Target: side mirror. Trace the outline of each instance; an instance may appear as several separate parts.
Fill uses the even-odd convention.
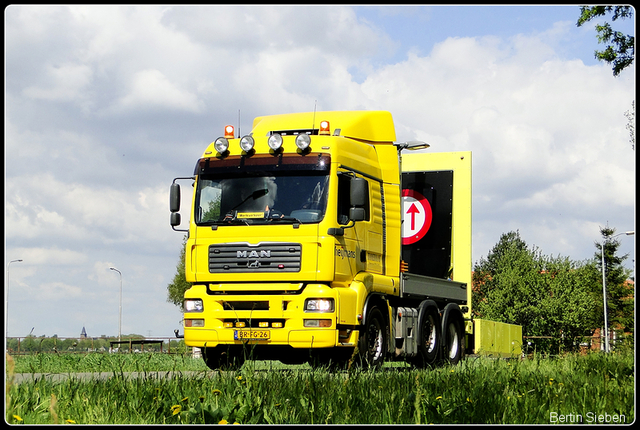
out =
[[[172,213],[179,212],[180,208],[180,202],[181,198],[180,193],[180,185],[175,182],[171,184],[170,191],[170,210]],[[172,221],[173,223],[173,216]]]
[[[172,212],[170,215],[170,225],[173,227],[179,226],[181,222],[181,218],[180,213],[176,212]]]
[[[349,220],[352,221],[356,222],[365,220],[366,216],[365,209],[361,207],[356,207],[358,208],[351,207],[349,213]]]
[[[362,208],[366,205],[368,193],[368,182],[363,178],[353,177],[355,178],[351,178],[350,185],[350,203],[351,207]]]

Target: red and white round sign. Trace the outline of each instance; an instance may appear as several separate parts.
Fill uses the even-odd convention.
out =
[[[402,245],[410,245],[422,239],[429,230],[432,220],[432,210],[430,204],[426,198],[414,190],[404,189],[402,193],[403,210],[402,241]]]

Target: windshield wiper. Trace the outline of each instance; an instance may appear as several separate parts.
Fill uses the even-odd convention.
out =
[[[273,221],[271,222],[278,221],[286,221],[294,223],[302,224],[302,221],[297,218],[289,216],[284,216],[282,217],[271,217],[266,219],[269,221]]]
[[[285,215],[281,212],[280,211],[271,209],[265,218],[268,221],[288,221],[294,223],[302,224],[302,221],[295,217]]]
[[[240,203],[233,207],[231,210],[232,211],[243,205],[245,203],[250,199],[256,200],[268,194],[268,189],[260,189],[255,191]]]

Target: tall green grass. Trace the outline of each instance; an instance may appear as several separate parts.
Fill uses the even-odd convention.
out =
[[[615,416],[627,423],[634,421],[634,376],[633,355],[593,353],[585,356],[574,355],[553,359],[538,357],[532,359],[507,361],[484,358],[470,358],[458,365],[426,370],[403,368],[384,368],[378,371],[353,370],[334,373],[302,367],[255,366],[250,362],[237,372],[198,372],[193,376],[175,375],[170,379],[149,375],[137,379],[125,378],[121,370],[114,371],[112,378],[87,382],[74,378],[55,383],[42,378],[19,384],[7,383],[7,420],[12,423],[145,424],[176,423],[342,424],[511,423],[551,423],[554,417],[581,416],[586,421],[588,417],[602,415]]]
[[[104,353],[70,354],[40,353],[42,354],[14,356],[16,373],[58,373],[81,372],[113,372],[176,371],[193,371],[208,370],[202,359],[192,359],[191,356],[182,354],[168,354],[150,353],[138,354]]]

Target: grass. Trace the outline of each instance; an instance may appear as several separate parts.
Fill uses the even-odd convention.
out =
[[[135,354],[105,353],[67,354],[43,353],[42,354],[24,355],[14,357],[15,363],[15,373],[50,373],[113,372],[176,371],[204,371],[208,369],[202,360],[192,358],[183,354],[167,354],[153,353]]]
[[[445,366],[430,370],[390,367],[377,371],[354,370],[334,373],[300,366],[282,366],[249,362],[237,372],[206,372],[201,360],[156,354],[124,355],[89,354],[84,357],[58,358],[18,357],[12,370],[12,359],[7,359],[9,378],[7,385],[7,421],[11,423],[146,424],[178,423],[346,424],[509,423],[507,424],[548,423],[567,417],[581,417],[585,424],[593,417],[610,416],[631,424],[634,419],[634,358],[632,353],[614,354],[592,353],[584,356],[574,355],[553,359],[536,356],[532,359],[507,361],[484,358],[469,358],[457,366]],[[11,374],[19,369],[40,373],[56,368],[66,372],[77,371],[114,372],[109,379],[86,382],[72,377],[60,382],[52,382],[42,378],[19,384],[11,383]],[[190,376],[178,373],[169,379],[154,375],[145,375],[137,379],[125,378],[122,372],[180,370],[202,370]],[[71,368],[74,360],[79,369]]]

